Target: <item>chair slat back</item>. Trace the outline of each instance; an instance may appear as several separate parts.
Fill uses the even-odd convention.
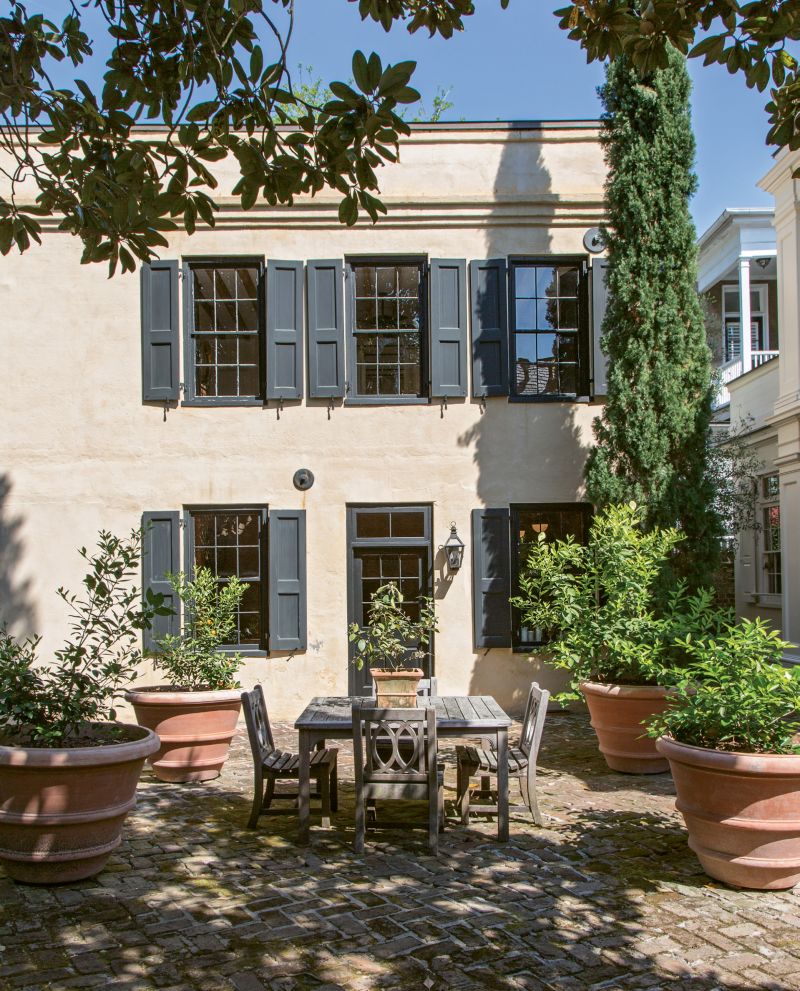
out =
[[[353,704],[353,739],[357,773],[365,783],[424,783],[436,767],[436,713],[434,708],[380,709],[361,704]]]
[[[251,692],[242,692],[242,703],[252,751],[255,758],[262,760],[275,750],[275,746],[268,715],[262,686],[258,683]]]
[[[417,693],[417,697],[430,697],[438,695],[438,690],[437,679],[434,677],[426,679],[421,679],[418,684]]]
[[[523,721],[520,742],[520,748],[530,762],[535,763],[542,737],[548,702],[550,695],[548,690],[541,689],[537,682],[533,682],[530,689]]]

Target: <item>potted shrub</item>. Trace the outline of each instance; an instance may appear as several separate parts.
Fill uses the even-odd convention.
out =
[[[735,886],[762,889],[787,889],[800,881],[800,667],[786,668],[779,662],[786,645],[760,620],[728,625],[718,636],[696,639],[688,637],[680,644],[690,661],[669,709],[650,720],[649,733],[657,739],[658,750],[669,760],[677,793],[676,808],[683,814],[689,834],[689,842],[707,875]]]
[[[134,531],[128,539],[120,539],[104,531],[99,534],[97,553],[79,552],[89,566],[80,596],[59,588],[58,594],[70,611],[70,636],[51,664],[37,665],[38,637],[18,641],[0,629],[0,861],[10,877],[18,881],[45,884],[80,880],[98,874],[120,841],[123,822],[135,804],[135,791],[145,758],[158,748],[158,739],[151,730],[117,722],[113,703],[135,674],[140,656],[135,646],[140,630],[149,626],[155,615],[169,614],[161,596],[149,592],[142,604],[139,590],[131,586],[140,561],[141,531]]]
[[[208,568],[199,568],[191,581],[182,573],[167,577],[183,606],[184,626],[180,635],[169,635],[158,641],[152,656],[155,670],[163,671],[169,680],[168,684],[128,690],[125,697],[133,706],[139,724],[157,732],[161,747],[150,759],[155,775],[162,780],[172,782],[204,781],[217,777],[226,761],[241,707],[241,694],[236,674],[242,663],[241,654],[220,649],[234,638],[237,610],[248,585],[234,577],[221,584]]]
[[[639,774],[667,772],[668,763],[645,732],[643,720],[666,707],[669,688],[684,660],[674,642],[681,636],[715,629],[721,618],[712,607],[713,592],[706,589],[690,597],[681,583],[666,594],[661,591],[665,565],[681,537],[675,529],[643,529],[641,508],[632,503],[607,507],[593,518],[586,546],[572,539],[547,542],[543,533],[530,551],[519,578],[521,594],[511,602],[520,609],[525,623],[548,633],[540,650],[549,654],[554,664],[570,673],[570,689],[557,697],[563,704],[584,695],[601,751],[610,769]]]
[[[419,619],[411,620],[404,598],[396,583],[389,583],[378,588],[372,596],[367,626],[361,628],[356,622],[349,627],[349,641],[354,644],[353,662],[360,671],[366,663],[374,682],[378,707],[416,707],[417,689],[424,672],[420,667],[408,667],[409,662],[424,660],[436,626],[436,616],[432,597],[420,596],[417,601]]]

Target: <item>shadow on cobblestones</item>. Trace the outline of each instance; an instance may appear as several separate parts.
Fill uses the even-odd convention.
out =
[[[59,990],[69,988],[271,991],[354,989],[647,989],[670,988],[791,991],[800,988],[800,898],[794,893],[759,894],[735,891],[709,882],[690,854],[667,788],[648,796],[646,782],[618,778],[595,790],[576,766],[556,772],[548,759],[540,787],[547,828],[537,829],[519,808],[513,813],[511,842],[503,846],[493,841],[494,823],[478,819],[466,830],[451,818],[438,861],[426,853],[424,832],[401,831],[371,835],[365,858],[352,854],[353,791],[349,755],[343,750],[344,782],[340,814],[332,831],[315,830],[309,850],[295,846],[295,816],[270,819],[255,833],[242,828],[249,812],[251,767],[245,741],[238,739],[222,779],[204,786],[171,786],[144,776],[139,807],[129,819],[126,841],[98,880],[64,888],[35,889],[0,880],[0,989]],[[549,727],[548,754],[567,753],[569,741],[591,739],[583,716],[558,716]],[[292,735],[282,726],[280,736],[289,744]]]

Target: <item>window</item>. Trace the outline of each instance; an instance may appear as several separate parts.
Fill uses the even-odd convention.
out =
[[[592,508],[586,504],[555,504],[511,507],[512,596],[520,593],[519,574],[523,569],[530,547],[538,541],[540,534],[544,533],[547,540],[562,540],[571,534],[579,544],[587,541]],[[515,650],[526,650],[546,642],[546,636],[543,630],[529,628],[523,624],[519,609],[512,609],[512,643]]]
[[[425,300],[423,264],[419,261],[377,261],[373,262],[355,262],[350,265],[351,309],[350,397],[377,401],[408,401],[422,396],[425,379],[424,318]]]
[[[185,291],[188,295],[189,368],[187,372],[187,393],[192,399],[236,401],[257,399],[262,395],[263,339],[262,324],[263,304],[263,266],[257,262],[235,261],[191,262],[185,270]]]
[[[267,631],[266,614],[266,548],[267,512],[265,508],[194,509],[190,511],[188,522],[188,552],[190,568],[208,567],[222,585],[235,575],[249,586],[242,599],[236,621],[236,641],[228,646],[266,648]]]
[[[764,580],[763,591],[769,594],[780,595],[782,591],[781,521],[781,514],[779,500],[780,490],[778,474],[772,474],[762,478],[761,496],[763,501],[762,510],[762,519],[764,546],[763,559]]]
[[[512,394],[518,397],[532,398],[573,398],[588,394],[588,310],[586,300],[586,266],[582,261],[554,262],[542,261],[515,261],[511,267],[511,342]]]
[[[418,621],[420,609],[418,600],[420,596],[432,594],[431,506],[399,506],[377,507],[348,507],[348,622],[355,622],[362,626],[368,625],[371,597],[378,588],[390,582],[398,584],[404,597],[404,609],[411,620]],[[351,694],[364,695],[370,682],[369,672],[363,669],[359,671],[349,664],[349,682]],[[424,665],[427,678],[432,674],[432,653]]]
[[[741,356],[740,307],[739,286],[723,286],[723,317],[725,361],[730,361]],[[766,285],[751,286],[751,348],[753,352],[770,351],[770,337]]]

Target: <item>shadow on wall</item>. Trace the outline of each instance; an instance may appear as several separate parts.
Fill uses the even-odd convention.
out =
[[[37,611],[32,599],[31,580],[20,575],[24,548],[22,540],[23,517],[9,514],[8,503],[12,485],[8,474],[0,473],[0,625],[6,624],[15,635],[23,637],[35,633],[37,626]]]
[[[507,507],[512,503],[565,502],[578,501],[587,451],[576,414],[581,407],[572,402],[536,401],[512,403],[507,396],[472,396],[468,401],[480,407],[479,420],[457,440],[459,447],[472,450],[477,473],[477,507]],[[504,148],[495,182],[495,207],[487,222],[484,258],[537,257],[563,253],[562,245],[553,245],[555,215],[553,179],[542,154],[542,142],[509,142]],[[512,713],[523,711],[531,680],[537,679],[548,685],[554,678],[541,675],[546,666],[539,656],[502,649],[476,648],[470,683],[470,694],[493,694]],[[530,395],[552,378],[552,364],[560,346],[558,335],[531,323],[544,334],[528,333],[515,344],[515,303],[509,274],[508,289],[509,390],[511,395]],[[488,315],[496,308],[492,300],[479,298],[474,302],[478,312]],[[528,477],[532,482],[521,489],[520,480]],[[520,225],[520,208],[527,215]],[[534,305],[538,320],[542,307]],[[512,553],[515,535],[510,534]],[[533,327],[521,320],[519,326]],[[473,394],[480,390],[473,382]]]

